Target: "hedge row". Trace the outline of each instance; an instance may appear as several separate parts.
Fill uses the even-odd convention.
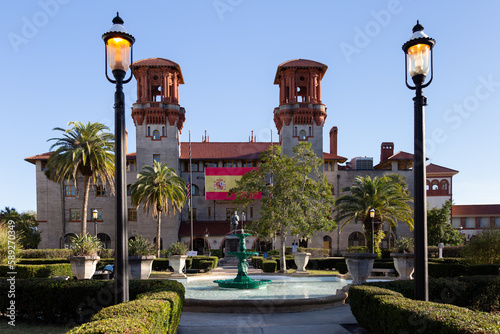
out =
[[[19,258],[17,262],[17,264],[29,264],[34,265],[49,264],[53,264],[70,263],[70,261],[66,258]]]
[[[207,261],[211,262],[211,269],[218,267],[218,257],[214,256],[195,256],[193,257],[186,257],[186,269],[200,269],[205,270],[209,267],[206,263],[202,263],[203,261]],[[153,261],[152,270],[157,271],[164,271],[171,270],[173,269],[169,266],[169,262],[168,258],[160,258]]]
[[[75,328],[68,332],[70,334],[109,333],[111,328],[115,333],[164,333],[175,334],[179,324],[183,303],[183,297],[178,292],[159,290],[139,295],[136,300],[108,307],[103,309],[93,316],[92,321]]]
[[[69,249],[26,249],[21,251],[20,257],[23,258],[40,258],[49,259],[66,258],[71,255],[71,250]]]
[[[471,310],[453,305],[430,302],[418,301],[403,297],[400,293],[378,287],[365,285],[360,285],[349,288],[349,301],[352,313],[360,325],[374,334],[427,333],[438,333],[457,334],[500,333],[499,325],[500,321],[500,316]]]
[[[92,280],[85,280],[81,281],[71,280],[67,281],[50,279],[15,279],[15,295],[17,318],[22,319],[42,320],[48,322],[67,322],[81,323],[85,321],[89,321],[94,314],[104,307],[114,304],[114,281]],[[179,294],[183,300],[185,291],[183,285],[175,281],[165,280],[129,280],[129,292],[130,300],[134,300],[139,294],[160,289],[173,291]],[[7,293],[1,293],[0,298],[0,309],[6,310],[10,302]],[[6,280],[0,280],[0,291],[9,291],[10,283]]]
[[[6,277],[11,276],[7,273],[14,271],[16,279],[46,278],[57,276],[68,276],[72,277],[73,275],[71,268],[71,264],[67,263],[60,264],[50,264],[30,265],[16,264],[14,270],[11,270],[8,265],[0,265],[0,277]]]
[[[267,273],[272,273],[276,272],[277,268],[279,268],[277,264],[277,261],[273,260],[263,260],[262,263],[262,270]]]
[[[430,279],[428,284],[429,290],[429,300],[440,303],[446,303],[461,307],[466,307],[476,311],[491,312],[500,313],[500,276],[496,275],[484,275],[480,276],[469,276],[449,278]],[[407,298],[413,298],[414,294],[414,281],[392,281],[390,282],[374,282],[366,285],[375,286],[388,289],[400,293]]]

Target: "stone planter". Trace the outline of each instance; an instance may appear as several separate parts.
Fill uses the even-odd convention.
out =
[[[347,265],[348,271],[352,278],[353,279],[352,284],[358,284],[365,283],[367,278],[369,277],[373,268],[374,261],[377,257],[377,254],[369,253],[349,253],[344,256]]]
[[[99,256],[71,256],[67,258],[70,261],[73,274],[80,280],[85,279],[91,279],[94,274],[96,269],[96,265],[100,258]]]
[[[156,258],[154,255],[150,255],[146,256],[129,256],[128,259],[129,271],[130,279],[148,279],[151,273],[153,260]]]
[[[173,268],[174,272],[170,277],[171,278],[185,278],[187,277],[182,271],[185,266],[187,255],[170,255],[169,258],[170,266]]]
[[[414,270],[414,254],[404,253],[391,253],[390,255],[394,261],[394,266],[397,271],[399,275],[398,279],[403,280],[409,280],[413,279],[412,275]]]
[[[300,276],[305,275],[309,275],[305,268],[306,268],[308,262],[311,255],[311,253],[294,253],[294,261],[297,267],[297,270],[291,275],[298,275]]]

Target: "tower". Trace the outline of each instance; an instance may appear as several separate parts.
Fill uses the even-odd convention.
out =
[[[315,61],[303,59],[295,59],[283,63],[279,65],[275,77],[274,84],[279,85],[279,107],[274,109],[274,120],[278,131],[280,143],[282,147],[283,153],[289,156],[293,155],[293,147],[300,142],[308,142],[312,143],[312,148],[318,157],[323,158],[323,127],[327,116],[326,107],[321,100],[321,81],[328,67],[321,63]]]
[[[180,135],[185,119],[185,110],[179,104],[179,85],[184,83],[180,66],[175,62],[161,58],[149,58],[132,63],[134,74],[137,81],[137,99],[132,108],[132,116],[136,129],[136,161],[137,171],[140,172],[145,165],[151,166],[155,160],[174,168],[179,176]],[[180,221],[177,215],[162,217],[161,236],[161,243],[163,249],[178,240],[178,229]],[[131,228],[140,228],[142,235],[153,240],[156,236],[156,224],[152,216],[143,215],[141,210],[137,211],[137,221],[131,224]],[[129,180],[130,184],[136,180]]]
[[[151,58],[142,60],[133,63],[134,75],[137,81],[137,102],[132,105],[132,116],[136,129],[136,147],[138,172],[145,165],[152,165],[155,159],[163,163],[168,163],[169,167],[179,170],[180,135],[185,119],[185,110],[179,104],[179,84],[184,84],[182,73],[179,65],[172,61],[161,58]]]

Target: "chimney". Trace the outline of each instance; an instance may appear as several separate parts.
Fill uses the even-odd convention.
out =
[[[391,156],[394,155],[394,143],[392,142],[383,142],[381,145],[381,151],[380,158],[380,162],[382,162],[386,160]]]
[[[254,133],[252,129],[251,134],[251,136],[249,138],[249,142],[256,142],[256,136],[254,136]]]
[[[209,137],[207,136],[207,132],[205,129],[205,134],[206,135],[202,136],[202,142],[204,143],[208,143],[209,141]]]
[[[335,125],[334,127],[332,127],[329,133],[330,141],[330,153],[334,155],[337,155],[337,137],[338,129]]]

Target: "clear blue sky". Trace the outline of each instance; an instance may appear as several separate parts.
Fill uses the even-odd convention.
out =
[[[103,122],[113,130],[113,110],[114,86],[104,78],[104,44],[100,36],[111,27],[111,21],[118,10],[127,30],[135,37],[134,60],[160,56],[180,63],[186,84],[180,87],[180,103],[188,110],[181,140],[187,141],[190,129],[193,141],[199,141],[206,129],[211,141],[247,141],[252,129],[260,141],[269,141],[270,129],[276,133],[271,112],[278,104],[278,88],[273,81],[277,66],[286,60],[301,58],[316,60],[330,66],[322,82],[322,99],[328,109],[325,131],[325,151],[329,150],[327,135],[332,125],[339,128],[339,154],[346,157],[370,156],[378,163],[381,141],[394,141],[396,151],[413,152],[413,92],[404,85],[404,56],[401,46],[411,35],[411,29],[419,18],[427,34],[436,39],[433,82],[423,93],[429,98],[426,113],[428,156],[430,162],[458,170],[453,182],[455,204],[500,203],[499,143],[500,105],[500,27],[498,23],[500,8],[498,1],[290,1],[239,0],[143,1],[104,1],[39,0],[33,1],[10,1],[3,4],[0,14],[0,33],[2,73],[0,139],[0,208],[10,206],[22,210],[36,210],[35,168],[23,158],[49,151],[47,139],[59,135],[51,129],[65,126],[70,121]],[[134,128],[129,109],[136,96],[136,84],[135,79],[125,86],[127,105],[127,127],[130,134],[129,151],[135,151]]]

